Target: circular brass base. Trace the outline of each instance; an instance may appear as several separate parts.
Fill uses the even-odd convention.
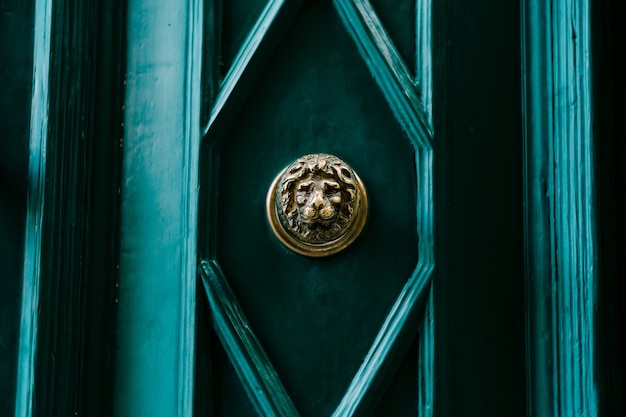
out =
[[[320,243],[310,243],[297,238],[293,233],[286,229],[284,215],[281,222],[282,213],[279,212],[279,206],[277,203],[277,189],[282,179],[287,171],[292,165],[290,165],[279,173],[272,183],[268,191],[266,202],[267,215],[270,226],[278,239],[289,249],[299,254],[311,257],[323,257],[335,254],[341,251],[351,244],[359,235],[363,229],[366,223],[368,211],[368,204],[367,195],[362,182],[356,173],[350,168],[351,178],[354,178],[356,199],[351,216],[353,217],[347,229],[339,236],[333,239]]]

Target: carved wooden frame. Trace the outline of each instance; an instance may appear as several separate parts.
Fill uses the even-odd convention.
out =
[[[527,390],[529,415],[537,416],[574,415],[597,416],[601,407],[599,382],[602,372],[598,346],[599,258],[596,175],[597,138],[594,134],[594,112],[592,99],[591,2],[587,0],[557,0],[546,2],[522,0],[522,54],[524,133],[525,218],[527,365]]]
[[[117,253],[118,186],[121,155],[118,138],[122,137],[124,44],[124,1],[39,0],[34,2],[33,88],[32,92],[27,206],[24,253],[23,286],[15,411],[15,417],[57,415],[110,413],[113,393],[112,358],[115,312],[115,288]],[[86,381],[101,381],[97,387]]]
[[[432,80],[431,67],[431,13],[429,0],[417,1],[418,40],[418,80],[411,75],[367,0],[334,0],[334,5],[341,19],[381,89],[393,113],[416,150],[417,183],[417,226],[420,239],[418,265],[396,300],[362,364],[335,411],[333,416],[364,415],[376,397],[376,392],[394,370],[394,361],[408,349],[407,342],[419,331],[419,399],[420,415],[432,417],[434,400],[434,324],[431,283],[434,266],[433,167],[431,117]],[[256,409],[263,415],[296,416],[296,411],[256,338],[247,326],[247,322],[214,256],[217,243],[209,225],[216,224],[216,209],[210,209],[207,220],[201,221],[201,230],[208,235],[207,247],[199,251],[208,253],[209,259],[201,263],[201,274],[213,316],[214,329],[221,340]],[[218,86],[216,60],[209,60],[205,66],[205,97],[215,96],[211,112],[203,117],[207,121],[203,139],[214,141],[222,135],[232,121],[246,92],[250,89],[260,68],[265,65],[263,52],[275,46],[284,25],[277,24],[291,19],[299,9],[300,1],[275,0],[268,3],[241,49],[222,84]],[[204,179],[209,190],[216,187],[219,174],[215,163]],[[217,34],[211,35],[211,27],[218,27],[219,22],[211,21],[207,43],[214,44]],[[209,146],[209,160],[216,160],[215,147]],[[215,193],[210,193],[213,200],[208,202],[208,208],[216,207]],[[412,326],[420,316],[424,318],[418,329]],[[209,10],[207,17],[214,20],[215,14]]]

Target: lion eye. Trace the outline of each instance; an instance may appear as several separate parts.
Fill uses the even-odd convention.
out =
[[[310,192],[313,185],[313,183],[312,182],[309,182],[301,184],[298,186],[298,190],[299,192],[308,193]]]
[[[335,182],[325,182],[324,185],[324,190],[327,192],[336,192],[340,191],[340,187],[339,183]]]

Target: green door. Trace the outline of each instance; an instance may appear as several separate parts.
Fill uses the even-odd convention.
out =
[[[434,262],[433,211],[432,133],[426,108],[421,102],[415,67],[424,62],[416,57],[416,16],[413,2],[365,2],[269,2],[258,2],[258,20],[248,27],[235,5],[222,4],[222,53],[209,55],[208,66],[224,77],[208,88],[217,91],[203,139],[200,161],[200,258],[205,260],[205,277],[215,329],[229,359],[215,360],[209,379],[215,387],[222,379],[234,388],[220,391],[214,411],[223,416],[264,414],[318,416],[378,410],[377,415],[412,415],[432,406],[432,380],[426,368],[432,366],[432,334],[416,336],[424,320]],[[312,154],[333,154],[345,162],[337,170],[352,168],[365,188],[362,204],[345,210],[367,210],[367,223],[358,237],[339,253],[319,257],[305,249],[299,254],[283,244],[270,227],[266,207],[271,184],[280,171],[299,158]],[[405,361],[398,384],[403,389],[377,405],[400,362]],[[301,162],[310,165],[331,165],[336,160],[322,157]],[[306,233],[328,231],[338,220],[331,225],[313,225]],[[393,39],[381,21],[387,16],[397,38]],[[229,310],[236,299],[247,319]],[[278,376],[270,381],[255,374],[275,371]],[[307,175],[294,173],[296,186]],[[253,333],[259,342],[257,347],[250,346]],[[322,237],[310,247],[324,247]],[[394,42],[403,47],[404,58]],[[344,189],[342,199],[349,198]]]
[[[623,227],[619,155],[624,155],[615,115],[624,103],[599,74],[618,72],[606,49],[617,17],[591,8],[590,0],[516,1],[486,0],[162,0],[35,0],[9,3],[33,5],[33,48],[30,162],[22,276],[21,313],[2,320],[16,334],[1,368],[10,381],[0,410],[18,417],[59,415],[177,417],[328,416],[551,417],[622,415],[624,372],[617,365],[624,347],[619,255],[625,246],[613,226]]]
[[[500,6],[480,17],[481,35],[497,32],[502,42],[477,50],[458,48],[451,51],[432,37],[433,19],[429,2],[397,1],[273,2],[244,6],[226,2],[210,10],[208,42],[217,48],[208,50],[203,71],[206,100],[200,160],[199,253],[208,301],[206,325],[199,338],[212,340],[198,355],[211,357],[210,365],[196,369],[203,382],[196,393],[213,392],[205,407],[216,416],[297,415],[307,416],[358,415],[399,416],[432,415],[436,372],[455,372],[455,383],[444,388],[455,403],[442,402],[441,407],[460,407],[468,415],[524,415],[524,350],[522,173],[519,50],[507,46],[519,41],[519,30],[511,25],[519,15],[514,5]],[[278,238],[269,224],[267,210],[272,211],[270,186],[280,172],[302,156],[321,153],[335,155],[352,167],[366,188],[368,203],[367,224],[358,238],[341,252],[323,258],[295,252]],[[457,109],[448,121],[433,111],[432,96]],[[450,52],[446,75],[433,82],[433,61]],[[451,4],[451,19],[461,19],[464,3]],[[474,58],[483,64],[465,71],[452,62],[469,62]],[[441,305],[433,307],[432,289],[439,292]],[[448,138],[438,137],[437,122]],[[440,239],[437,265],[436,230]],[[480,39],[459,39],[471,45]],[[439,325],[441,344],[434,336]],[[486,65],[497,60],[497,68]]]

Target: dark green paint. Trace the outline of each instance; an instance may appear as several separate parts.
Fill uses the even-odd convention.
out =
[[[311,307],[316,315],[304,322],[315,328],[317,319],[335,324],[330,306],[347,314],[363,312],[357,292],[392,272],[376,265],[377,278],[367,278],[358,255],[391,227],[431,265],[435,251],[423,251],[433,232],[429,209],[417,198],[432,190],[435,196],[437,263],[430,301],[414,296],[428,293],[429,268],[412,273],[417,257],[403,245],[394,248],[407,265],[395,265],[406,277],[381,290],[382,307],[367,302],[379,323],[364,325],[365,333],[401,337],[401,350],[371,350],[367,340],[341,352],[350,362],[320,366],[320,372],[336,373],[343,384],[329,395],[337,404],[356,369],[365,370],[353,383],[357,412],[385,416],[415,415],[480,416],[622,415],[625,337],[623,298],[624,207],[623,86],[620,63],[623,6],[604,0],[594,8],[585,0],[533,1],[512,2],[451,0],[433,3],[434,130],[430,126],[428,60],[419,57],[425,45],[407,35],[413,17],[393,13],[393,8],[409,10],[408,2],[372,2],[399,53],[379,54],[390,44],[372,21],[358,16],[370,6],[362,1],[336,1],[342,24],[327,3],[306,2],[301,10],[326,9],[332,39],[309,39],[308,50],[297,47],[316,28],[299,14],[297,25],[289,26],[301,3],[276,1],[263,38],[246,36],[264,2],[242,11],[243,2],[171,2],[155,8],[140,0],[125,2],[46,0],[36,2],[33,107],[25,248],[24,289],[16,415],[193,415],[193,390],[197,415],[254,415],[254,408],[214,334],[207,330],[212,315],[201,297],[196,300],[196,224],[200,221],[200,253],[224,263],[237,296],[256,327],[272,361],[297,370],[325,342],[305,334],[285,308]],[[315,263],[290,253],[274,241],[260,211],[240,223],[226,205],[245,200],[231,191],[228,180],[253,191],[251,199],[261,205],[268,182],[284,164],[319,145],[342,156],[343,138],[357,132],[347,158],[373,190],[375,216],[363,235],[345,254]],[[408,332],[401,324],[379,328],[395,298],[392,293],[408,283],[417,309],[407,316]],[[24,143],[10,139],[10,148],[1,158],[10,196],[20,195],[18,171],[24,168]],[[417,192],[395,212],[381,204],[384,185],[370,165],[405,180],[390,190],[402,193]],[[28,112],[17,101],[7,104],[2,128],[27,129]],[[10,72],[1,85],[25,89],[33,68]],[[353,274],[347,283],[319,280],[315,272],[331,270],[333,265]],[[27,1],[0,4],[1,19],[16,19]],[[303,395],[317,395],[321,389],[292,377],[287,384]],[[262,269],[259,274],[235,255],[241,242]],[[285,261],[291,271],[270,269],[259,260],[270,255]],[[399,219],[386,224],[379,219],[406,215],[420,213],[409,231]],[[262,153],[261,139],[277,144],[286,137],[298,142]],[[209,216],[196,210],[197,192],[207,192],[200,208],[217,207]],[[300,287],[288,274],[301,267],[309,279]],[[200,125],[214,141],[199,151]],[[12,57],[23,64],[32,51],[14,48]],[[293,323],[294,337],[279,327],[285,315]],[[8,23],[1,26],[2,40],[17,34]],[[198,191],[197,162],[221,161],[203,168]],[[12,408],[11,382],[4,379],[7,407]],[[220,49],[230,57],[223,66],[212,54]],[[248,227],[263,245],[241,238]],[[292,79],[278,63],[301,69]],[[252,164],[253,180],[242,172],[242,161]],[[123,47],[128,5],[129,52]],[[384,159],[395,154],[404,162],[392,167]],[[130,107],[122,130],[123,97]],[[19,227],[19,214],[9,214],[13,230]],[[128,93],[123,92],[124,69],[129,73]],[[229,20],[223,40],[221,26],[224,15]],[[433,162],[436,177],[423,176]],[[235,56],[239,45],[252,54]],[[316,106],[311,99],[333,95]],[[122,210],[118,213],[118,186],[122,194]],[[375,159],[364,142],[374,142]],[[346,49],[335,56],[329,45]],[[2,294],[13,298],[9,283]],[[298,358],[287,357],[293,346]],[[336,340],[344,335],[331,329]]]
[[[411,74],[415,74],[418,61],[422,61],[423,57],[417,57],[418,47],[418,37],[416,36],[417,30],[422,29],[417,27],[419,16],[415,0],[370,0],[371,7],[378,17],[382,26],[388,34],[403,61],[408,68]],[[426,24],[430,29],[430,18],[425,21],[420,21],[419,24]]]
[[[219,146],[219,177],[216,257],[245,308],[253,324],[289,390],[295,392],[294,400],[305,416],[313,412],[325,414],[331,410],[356,371],[387,311],[417,262],[415,226],[407,227],[405,219],[414,218],[415,207],[407,197],[394,206],[384,205],[386,193],[414,197],[415,180],[404,173],[414,171],[413,151],[388,110],[384,101],[331,8],[309,6],[294,23],[292,31],[286,35],[232,128]],[[280,169],[298,156],[319,150],[340,155],[361,175],[371,197],[370,221],[362,236],[341,255],[319,261],[293,254],[276,241],[269,229],[265,218],[264,203],[269,184]],[[372,324],[350,337],[349,318],[354,316]],[[356,115],[366,108],[379,108],[379,115],[365,124]],[[379,173],[399,180],[392,187]],[[324,34],[314,30],[321,20],[326,24]],[[308,53],[295,58],[293,51],[304,47]],[[330,54],[325,46],[330,42],[339,45]],[[328,357],[335,357],[342,367],[324,361]],[[377,167],[375,173],[367,169],[368,164]],[[355,97],[355,91],[365,91]]]
[[[259,341],[251,325],[218,265],[214,262],[203,262],[201,266],[201,275],[207,297],[211,307],[213,326],[240,379],[247,382],[244,387],[248,396],[253,403],[255,410],[261,415],[271,417],[299,417],[298,413]]]
[[[193,378],[195,355],[195,328],[197,263],[196,248],[199,144],[200,140],[200,73],[202,54],[203,1],[164,1],[156,5],[140,1],[129,1],[127,12],[127,71],[125,97],[122,173],[120,184],[119,291],[116,315],[116,348],[114,362],[114,397],[112,414],[116,416],[191,416],[193,411]]]
[[[623,76],[626,69],[621,53],[626,47],[626,28],[622,23],[626,17],[626,6],[624,2],[607,0],[592,2],[591,9],[592,36],[591,40],[592,88],[594,110],[593,125],[594,136],[601,139],[595,142],[596,161],[602,161],[595,165],[597,198],[600,278],[598,282],[599,299],[596,325],[598,361],[602,374],[598,379],[599,410],[601,415],[612,416],[622,416],[626,410],[626,305],[626,279],[626,264],[624,260],[626,249],[626,218],[624,214],[626,210],[626,170],[623,162],[626,158],[626,143],[623,139],[626,135],[626,83]]]
[[[443,416],[501,416],[520,417],[526,415],[525,381],[523,215],[520,55],[520,11],[518,2],[457,0],[445,2],[433,2],[434,28],[433,58],[434,92],[433,112],[435,137],[435,209],[437,234],[436,271],[433,281],[434,288],[436,365],[435,412]]]
[[[243,44],[246,40],[251,32],[259,16],[268,5],[268,1],[264,0],[232,0],[228,1],[220,0],[212,3],[217,4],[224,3],[221,7],[222,12],[219,21],[215,21],[221,33],[220,51],[207,51],[212,54],[218,53],[220,60],[220,72],[222,77],[225,77],[240,51]]]
[[[374,10],[368,2],[336,0],[334,4],[351,36],[396,118],[415,150],[416,176],[416,208],[419,260],[417,266],[387,316],[357,374],[351,383],[334,415],[363,415],[369,412],[394,371],[405,352],[412,337],[418,316],[422,314],[426,300],[433,266],[433,217],[431,127],[426,121],[430,116],[423,113],[424,107],[420,102],[414,79],[409,72],[406,65]],[[434,355],[434,339],[426,336],[421,339],[423,351],[410,353],[420,355],[416,377],[423,391],[423,397],[409,395],[412,401],[417,400],[417,407],[421,415],[429,415],[433,411],[423,407],[432,402],[433,383],[426,368],[433,365]],[[421,38],[420,52],[430,55],[429,38]],[[385,411],[390,413],[407,412],[395,405]],[[420,21],[430,28],[430,16],[420,16]],[[421,329],[431,335],[432,326],[429,322]],[[430,74],[424,72],[418,79],[425,80],[430,79]],[[427,63],[430,58],[422,58],[420,64]],[[423,90],[422,98],[431,94]],[[420,65],[423,71],[427,66]]]
[[[437,353],[437,348],[435,344],[435,313],[434,304],[433,287],[431,284],[428,301],[425,307],[424,317],[418,332],[418,344],[417,348],[418,356],[417,368],[418,372],[418,379],[417,383],[418,395],[417,394],[419,415],[430,417],[434,415],[434,409],[435,393],[434,388],[436,375],[435,374],[435,360]]]
[[[534,415],[545,416],[553,414],[556,397],[554,390],[555,365],[552,360],[554,345],[552,337],[545,337],[552,334],[552,286],[550,282],[553,272],[553,240],[550,199],[554,194],[554,186],[550,172],[552,151],[551,146],[552,122],[552,79],[551,62],[552,58],[549,4],[538,2],[524,2],[522,12],[522,33],[524,129],[524,147],[525,177],[524,189],[527,206],[525,213],[526,242],[525,249],[527,305],[526,315],[527,325],[527,352],[528,370],[527,391],[529,412]]]
[[[43,1],[35,4],[34,82],[32,102],[25,255],[18,383],[15,416],[71,415],[75,414],[108,415],[111,398],[112,307],[113,303],[116,237],[115,233],[117,153],[121,110],[119,99],[122,82],[120,74],[121,38],[112,29],[121,5],[116,1],[100,5],[96,2],[60,1],[54,3]],[[96,389],[85,382],[103,381]],[[92,59],[102,54],[102,62]],[[101,168],[96,174],[92,168]]]
[[[598,415],[598,396],[596,383],[592,375],[597,373],[595,362],[595,307],[598,301],[597,285],[599,269],[597,264],[598,250],[596,215],[595,172],[591,161],[595,158],[591,119],[593,112],[591,105],[591,77],[589,56],[590,44],[590,2],[586,0],[563,0],[552,3],[554,12],[551,24],[553,35],[553,129],[553,171],[548,175],[553,175],[554,193],[551,209],[554,220],[553,248],[555,273],[552,277],[555,292],[553,296],[553,318],[553,336],[557,352],[553,360],[557,364],[556,383],[558,411],[566,415],[582,413],[591,417]]]
[[[261,70],[267,62],[270,54],[280,40],[290,22],[299,8],[301,1],[274,0],[267,3],[242,45],[228,73],[222,78],[217,70],[221,62],[221,56],[216,53],[221,50],[221,45],[219,9],[215,6],[210,9],[211,16],[205,37],[216,47],[217,51],[205,49],[204,61],[210,69],[210,76],[205,76],[203,87],[210,92],[209,99],[202,102],[207,108],[203,110],[203,114],[209,114],[207,125],[203,125],[203,131],[205,135],[220,136],[233,120],[254,84]]]
[[[592,12],[592,2],[581,0],[552,1],[549,6],[530,1],[523,2],[523,47],[525,138],[525,193],[529,208],[526,217],[528,366],[528,393],[530,410],[537,415],[620,415],[621,404],[609,395],[619,396],[619,383],[613,370],[619,359],[609,341],[618,345],[611,314],[616,312],[611,296],[605,293],[607,282],[619,291],[619,285],[615,285],[612,252],[616,249],[610,237],[614,224],[603,216],[612,217],[614,203],[607,204],[607,198],[615,198],[606,182],[615,184],[613,162],[607,152],[615,144],[610,120],[614,104],[606,88],[613,80],[605,80],[600,74],[607,70],[607,56],[598,51],[606,46],[600,39],[610,42],[601,29],[607,22],[600,11],[601,4]],[[597,87],[604,95],[594,92]]]
[[[415,149],[428,143],[430,134],[413,88],[412,78],[377,20],[368,23],[368,15],[375,16],[365,3],[337,3],[358,47],[351,41],[331,4],[304,4],[260,76],[258,66],[281,32],[286,11],[279,2],[269,3],[225,79],[210,119],[201,180],[216,192],[207,195],[202,204],[207,256],[215,259],[232,286],[302,415],[326,414],[334,408],[344,389],[348,389],[335,415],[363,414],[375,402],[411,341],[411,327],[420,311],[418,300],[428,282],[430,248],[429,154]],[[268,188],[277,171],[300,155],[322,151],[338,154],[363,174],[374,216],[361,237],[343,253],[325,260],[309,259],[292,253],[275,240],[267,225],[264,210],[252,210],[263,206]],[[367,67],[357,51],[380,65]],[[386,196],[401,196],[389,205]],[[255,79],[257,83],[248,96],[247,89]],[[355,329],[351,317],[363,323]],[[420,183],[413,173],[419,168]],[[409,130],[408,138],[399,126]],[[412,398],[417,409],[417,394]],[[328,365],[326,358],[336,358]]]
[[[17,365],[22,287],[22,275],[24,256],[24,230],[26,219],[26,199],[29,146],[30,105],[32,92],[33,20],[34,1],[12,2],[0,3],[0,54],[2,61],[0,68],[0,112],[2,119],[0,123],[0,258],[2,291],[0,291],[0,415],[10,416],[14,411],[17,376]]]

